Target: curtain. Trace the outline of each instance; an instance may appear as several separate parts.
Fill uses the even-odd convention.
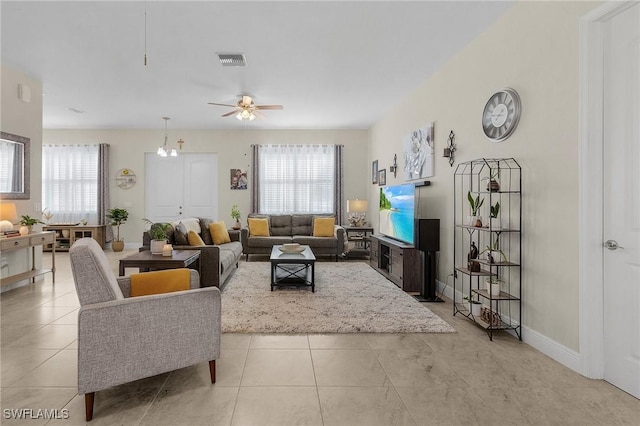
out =
[[[252,197],[252,211],[265,214],[284,213],[302,213],[306,214],[337,213],[342,211],[342,189],[336,189],[336,185],[342,186],[342,179],[336,182],[336,175],[342,176],[342,149],[332,145],[259,145],[253,147],[253,156],[252,161],[257,167],[253,174],[258,179],[251,188],[255,193]],[[340,200],[336,201],[336,193],[340,193]],[[337,216],[337,221],[341,223],[341,216]]]
[[[107,223],[106,214],[110,206],[109,177],[109,145],[102,143],[98,145],[98,202],[97,206],[98,224],[101,225],[110,225]],[[106,241],[109,242],[113,240],[113,230],[111,226],[106,226]]]
[[[102,223],[98,215],[98,181],[99,149],[97,145],[72,146],[44,145],[42,157],[42,196],[43,208],[49,210],[53,215],[52,223],[77,223],[84,220],[91,224],[97,224]]]
[[[260,171],[259,158],[259,145],[251,145],[252,156],[251,157],[251,170],[250,177],[251,181],[250,190],[250,213],[257,213],[259,208],[259,192],[259,175]]]
[[[344,207],[344,182],[343,157],[344,145],[336,145],[335,148],[334,177],[334,209],[337,224],[342,225],[345,212]]]

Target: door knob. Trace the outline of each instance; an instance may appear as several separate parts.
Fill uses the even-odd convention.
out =
[[[616,240],[608,240],[602,245],[606,248],[610,250],[623,249],[625,248],[620,246],[619,246]]]

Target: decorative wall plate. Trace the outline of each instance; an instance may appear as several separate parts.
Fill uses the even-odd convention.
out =
[[[117,186],[123,189],[129,189],[135,185],[136,181],[136,174],[131,169],[123,168],[118,171],[116,175],[116,182]]]

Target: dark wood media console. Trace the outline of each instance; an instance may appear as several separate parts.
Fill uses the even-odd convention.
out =
[[[408,244],[380,235],[374,235],[370,237],[371,244],[370,261],[371,266],[406,292],[413,293],[420,293],[421,289],[422,272],[421,261],[421,252],[416,249],[413,245]]]

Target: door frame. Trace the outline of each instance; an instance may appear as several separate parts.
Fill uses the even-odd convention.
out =
[[[603,213],[603,156],[604,150],[603,121],[603,76],[604,56],[603,51],[604,39],[603,24],[612,17],[635,5],[637,1],[628,0],[623,2],[607,2],[581,18],[579,30],[579,130],[578,138],[579,208],[578,218],[579,242],[579,346],[581,374],[589,378],[600,379],[604,378],[604,320]]]

